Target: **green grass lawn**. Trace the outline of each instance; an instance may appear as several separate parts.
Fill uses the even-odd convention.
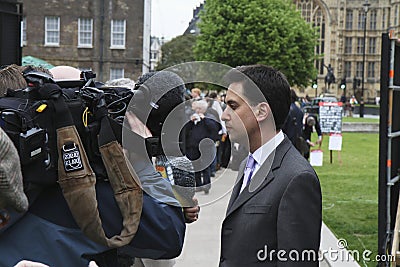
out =
[[[314,167],[319,177],[322,189],[323,205],[323,219],[325,223],[333,232],[337,238],[342,238],[346,239],[350,250],[358,250],[361,256],[365,249],[372,250],[374,258],[377,253],[378,215],[378,140],[379,138],[377,133],[365,134],[367,133],[343,133],[342,151],[340,152],[342,163],[339,162],[337,151],[333,151],[333,163],[331,164],[328,150],[329,136],[324,136],[322,148],[324,152],[323,167]],[[359,262],[361,266],[376,266],[376,263],[365,263]],[[311,138],[316,141],[316,135]]]

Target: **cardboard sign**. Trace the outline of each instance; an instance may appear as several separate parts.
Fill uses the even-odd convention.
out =
[[[321,150],[313,150],[311,151],[310,152],[310,162],[311,166],[323,166],[323,151]]]
[[[342,135],[340,134],[331,134],[329,138],[329,150],[332,150],[341,151],[342,145]]]
[[[336,102],[332,103],[324,102],[320,102],[319,105],[319,120],[322,133],[341,133],[342,129],[342,102]]]

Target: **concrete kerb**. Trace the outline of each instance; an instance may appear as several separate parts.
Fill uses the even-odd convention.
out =
[[[379,131],[379,123],[374,123],[356,122],[343,122],[342,125],[342,132],[365,132],[378,133]]]
[[[352,253],[347,250],[346,246],[343,246],[342,239],[337,239],[328,227],[322,222],[321,234],[321,238],[320,251],[324,257],[324,261],[320,262],[320,266],[339,267],[361,267],[354,258]],[[329,251],[334,251],[334,253],[329,254]]]

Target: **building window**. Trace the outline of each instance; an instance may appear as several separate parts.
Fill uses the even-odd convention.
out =
[[[358,16],[358,30],[363,30],[364,28],[364,20],[365,14],[363,10],[360,10]]]
[[[363,62],[357,62],[356,65],[356,77],[362,77],[363,73],[362,74],[363,70],[362,72],[363,68]]]
[[[123,78],[124,78],[124,69],[122,68],[111,68],[110,71],[110,80],[118,79]]]
[[[368,71],[367,75],[369,75],[366,77],[373,78],[375,77],[375,62],[368,62]]]
[[[370,21],[369,25],[370,30],[376,30],[377,24],[377,10],[371,10],[370,13],[370,19],[369,17]]]
[[[385,29],[386,13],[386,9],[383,8],[382,11],[382,29]]]
[[[376,54],[376,39],[374,36],[373,38],[369,38],[369,51],[368,49],[369,54]]]
[[[60,42],[60,17],[56,17],[52,16],[54,17],[45,17],[45,45],[52,46],[59,46]]]
[[[27,45],[26,30],[27,25],[26,21],[26,17],[23,17],[23,19],[21,23],[21,46]]]
[[[352,52],[352,38],[350,37],[345,37],[345,54],[351,54]]]
[[[311,0],[295,0],[296,8],[300,11],[302,16],[304,20],[310,24],[316,29],[318,38],[316,47],[315,48],[315,55],[321,56],[324,54],[325,34],[325,26],[326,24],[324,14],[320,6],[317,1]],[[319,74],[324,74],[324,61],[320,59],[315,61],[315,66]]]
[[[345,77],[351,77],[351,62],[347,61],[345,63],[344,69],[345,67],[344,71],[345,73]]]
[[[397,25],[398,23],[398,5],[396,5],[394,11],[394,25]]]
[[[124,20],[112,20],[111,23],[111,48],[120,48],[125,49],[125,41],[126,25],[126,21]]]
[[[357,54],[363,54],[364,50],[364,38],[359,38],[361,37],[357,38]]]
[[[309,23],[312,21],[312,14],[313,6],[311,5],[315,4],[311,2],[313,1],[305,0],[300,0],[302,1],[297,1],[297,9],[301,11],[301,14],[304,20]]]
[[[353,11],[351,10],[347,10],[346,13],[346,26],[345,26],[347,30],[351,30],[353,26]]]
[[[82,18],[78,18],[78,47],[92,47],[93,26],[93,19]]]

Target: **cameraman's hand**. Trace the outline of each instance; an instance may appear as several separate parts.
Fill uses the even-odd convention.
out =
[[[194,205],[193,207],[185,207],[183,208],[184,212],[184,215],[186,223],[192,223],[198,220],[198,216],[200,211],[200,205],[199,207],[197,198],[194,197],[193,199]]]
[[[130,112],[127,112],[126,115],[127,120],[132,131],[137,134],[144,138],[152,137],[152,135],[150,131],[146,126],[146,125],[141,122],[134,113]]]

